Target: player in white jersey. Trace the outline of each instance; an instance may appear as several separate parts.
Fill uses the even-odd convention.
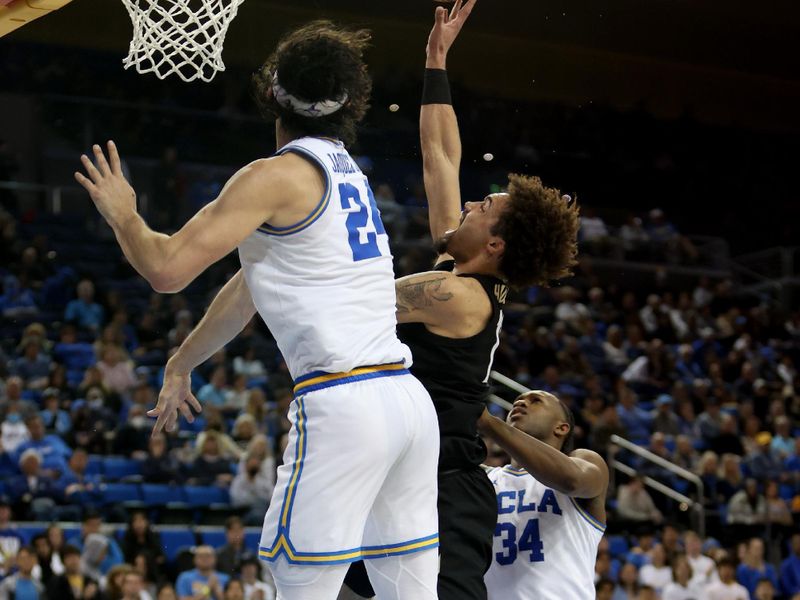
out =
[[[605,529],[605,500],[608,483],[608,469],[602,458],[595,452],[581,449],[569,453],[574,419],[568,407],[552,394],[542,391],[532,391],[518,396],[505,422],[484,412],[479,423],[480,430],[507,451],[512,458],[512,464],[489,471],[489,477],[496,489],[498,517],[494,541],[494,558],[485,578],[489,600],[587,600],[595,598],[594,568],[598,545]]]
[[[336,598],[349,563],[364,558],[381,599],[436,599],[437,551],[436,471],[439,445],[436,415],[428,393],[409,372],[411,353],[396,337],[394,276],[387,238],[368,182],[344,147],[366,110],[371,84],[361,56],[370,36],[364,31],[344,31],[327,22],[315,22],[287,35],[255,77],[256,94],[265,108],[276,116],[277,155],[245,166],[228,182],[220,195],[171,237],[152,232],[136,212],[134,191],[123,177],[116,148],[109,142],[109,161],[97,145],[94,150],[97,167],[85,156],[81,158],[89,176],[76,174],[115,233],[130,263],[160,292],[180,291],[209,265],[238,247],[242,268],[222,289],[197,327],[169,362],[157,407],[148,414],[158,417],[153,431],[174,429],[179,413],[193,421],[192,409],[201,410],[190,389],[189,373],[240,332],[257,310],[272,331],[296,384],[289,416],[292,428],[261,539],[259,556],[269,563],[281,600],[331,600]]]

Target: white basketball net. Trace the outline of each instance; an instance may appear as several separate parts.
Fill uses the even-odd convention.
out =
[[[122,61],[125,69],[134,66],[138,73],[153,73],[161,79],[174,73],[187,82],[199,79],[209,83],[218,72],[226,70],[221,56],[227,28],[236,16],[239,5],[245,0],[122,0],[129,13],[133,26],[133,34],[128,56]]]

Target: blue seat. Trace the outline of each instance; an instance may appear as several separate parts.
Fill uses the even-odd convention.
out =
[[[182,488],[177,486],[173,486],[166,484],[142,484],[142,497],[146,506],[163,506],[172,503],[179,503],[185,501]]]
[[[216,549],[226,545],[226,539],[224,530],[216,529],[211,531],[203,531],[201,534],[201,538],[202,544],[211,546]]]
[[[20,526],[15,530],[22,538],[24,544],[30,544],[32,539],[34,536],[44,532],[46,528],[39,526]]]
[[[183,488],[186,499],[190,506],[197,508],[202,507],[207,507],[213,504],[229,504],[229,496],[227,490],[216,486],[185,486]]]
[[[116,503],[135,502],[141,502],[142,498],[140,486],[136,484],[124,483],[106,483],[101,488],[101,496],[103,504],[107,505]]]
[[[261,530],[256,531],[246,531],[244,539],[244,549],[257,555],[260,548]]]
[[[629,551],[630,547],[627,538],[621,535],[613,535],[608,537],[609,545],[609,551],[614,558],[624,556]]]
[[[104,457],[101,455],[89,455],[87,464],[86,473],[88,475],[104,475]]]
[[[161,546],[168,561],[173,561],[181,549],[187,547],[191,547],[195,545],[196,541],[194,532],[184,527],[179,529],[160,529]]]
[[[140,461],[123,457],[106,457],[103,462],[103,467],[106,478],[110,480],[116,480],[133,475],[141,475],[141,467],[142,463]]]

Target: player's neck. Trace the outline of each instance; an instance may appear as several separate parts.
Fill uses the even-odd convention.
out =
[[[474,275],[486,275],[502,279],[502,277],[497,271],[495,265],[487,264],[479,259],[472,259],[462,262],[456,261],[454,266],[453,273],[457,275],[465,275],[469,274]]]

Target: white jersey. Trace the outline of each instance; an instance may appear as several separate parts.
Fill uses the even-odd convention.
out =
[[[572,498],[539,482],[525,470],[507,466],[493,469],[488,473],[497,493],[498,521],[495,531],[492,563],[485,577],[489,600],[590,600],[595,598],[594,569],[598,546],[606,527],[592,516]]]
[[[307,137],[289,142],[277,154],[293,152],[309,160],[325,173],[326,187],[322,199],[305,219],[289,227],[263,225],[239,245],[239,255],[245,277],[256,307],[272,333],[294,379],[312,372],[338,373],[350,371],[358,367],[394,363],[412,364],[410,351],[396,336],[394,272],[388,241],[368,180],[339,141]]]

